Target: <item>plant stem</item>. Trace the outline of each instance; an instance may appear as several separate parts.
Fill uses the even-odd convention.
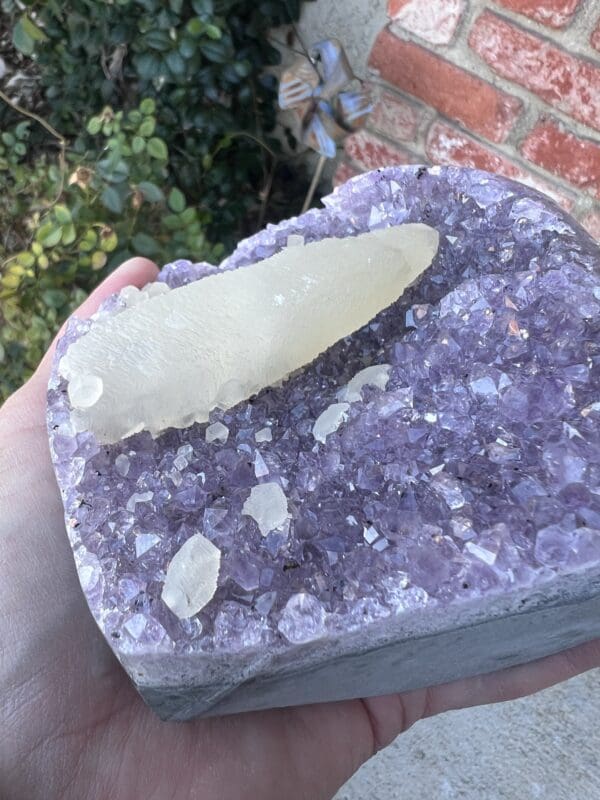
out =
[[[269,172],[267,181],[265,186],[261,193],[261,204],[258,218],[257,231],[262,230],[273,183],[277,163],[276,159],[272,159],[271,168]]]
[[[10,99],[1,89],[0,92],[0,99],[19,114],[35,121],[39,124],[59,142],[59,162],[61,177],[58,194],[52,205],[56,204],[62,195],[64,187],[64,179],[66,171],[66,140],[49,122],[39,115],[24,108]]]
[[[62,147],[66,147],[66,141],[62,135],[55,130],[46,120],[34,112],[25,109],[10,99],[4,92],[0,90],[0,98],[10,107],[18,113],[31,119],[36,121],[46,129],[52,136],[58,140]]]
[[[323,172],[324,167],[327,160],[327,156],[321,156],[318,163],[309,189],[301,213],[305,213],[310,207],[317,187]]]

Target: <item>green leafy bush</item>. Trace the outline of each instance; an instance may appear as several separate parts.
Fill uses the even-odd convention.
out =
[[[299,12],[296,0],[264,2],[249,0],[115,0],[109,4],[87,0],[31,0],[19,6],[12,0],[1,0],[4,11],[13,16],[13,45],[35,60],[46,101],[43,118],[27,119],[8,106],[0,107],[0,223],[0,402],[32,372],[61,322],[111,268],[136,253],[163,263],[178,258],[218,261],[238,239],[269,219],[296,212],[303,196],[303,178],[288,169],[276,139],[268,137],[276,119],[275,79],[263,70],[278,59],[266,36],[270,26],[291,21]]]
[[[278,141],[267,137],[276,122],[276,78],[264,68],[279,62],[279,53],[266,38],[270,28],[296,19],[300,0],[115,0],[106,3],[93,0],[28,0],[26,14],[15,13],[14,42],[22,50],[32,54],[39,65],[40,77],[49,105],[49,121],[65,136],[77,138],[76,146],[83,150],[83,122],[106,104],[118,109],[134,108],[145,97],[156,100],[156,135],[170,146],[170,177],[183,191],[191,205],[202,204],[213,212],[208,223],[208,236],[231,247],[239,235],[242,220],[249,227],[258,216],[257,193],[265,183],[270,166],[268,149],[278,151]],[[15,5],[13,0],[4,0],[4,5]]]
[[[70,154],[62,166],[45,155],[29,163],[25,160],[31,124],[25,121],[0,135],[0,175],[4,176],[10,191],[2,197],[0,210],[6,239],[12,246],[12,254],[0,245],[3,268],[0,280],[0,298],[4,320],[0,335],[0,355],[11,368],[2,371],[0,391],[5,396],[37,363],[57,325],[106,272],[135,253],[164,262],[178,258],[218,260],[225,253],[222,245],[211,246],[204,235],[207,213],[188,204],[184,194],[176,185],[163,190],[169,170],[169,151],[165,141],[155,136],[155,101],[146,98],[136,110],[115,113],[109,106],[88,121],[87,130],[96,134],[96,149],[82,155]]]

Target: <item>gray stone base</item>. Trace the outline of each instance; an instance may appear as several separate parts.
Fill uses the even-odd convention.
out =
[[[253,710],[381,695],[440,684],[469,676],[487,673],[534,660],[569,648],[600,636],[600,585],[596,579],[578,593],[543,599],[538,597],[531,606],[526,599],[520,601],[523,610],[422,636],[412,635],[384,646],[348,654],[308,667],[301,664],[276,673],[264,673],[239,684],[171,687],[139,685],[137,690],[162,719],[184,720],[197,716],[213,716]]]

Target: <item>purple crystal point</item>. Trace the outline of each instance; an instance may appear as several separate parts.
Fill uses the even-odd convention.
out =
[[[275,254],[293,234],[310,241],[358,235],[372,228],[423,221],[440,231],[439,255],[417,285],[355,335],[339,342],[299,374],[228,411],[214,411],[210,421],[226,427],[228,438],[207,442],[206,424],[166,432],[156,439],[142,432],[112,446],[99,446],[90,433],[74,434],[67,397],[55,363],[47,399],[51,449],[81,583],[97,623],[144,697],[165,719],[384,693],[441,682],[537,658],[600,634],[600,248],[571,218],[533,190],[483,172],[451,168],[406,167],[382,170],[355,178],[325,199],[325,208],[271,227],[243,242],[221,268],[235,269]],[[200,532],[223,554],[215,596],[197,615],[181,620],[160,600],[167,567],[183,543]],[[378,364],[391,365],[387,387],[365,386],[337,430],[318,443],[312,433],[316,418],[337,400],[338,393],[362,368]],[[289,519],[264,536],[253,517],[242,512],[254,486],[274,482],[286,495]],[[173,288],[203,277],[214,268],[181,262],[165,266],[160,278]],[[57,358],[94,323],[73,321],[59,345]],[[112,313],[117,302],[112,298],[102,313]]]

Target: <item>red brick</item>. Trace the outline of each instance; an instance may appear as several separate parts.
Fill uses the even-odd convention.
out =
[[[525,140],[522,146],[522,153],[529,160],[549,171],[565,179],[577,187],[600,199],[600,145],[588,140],[579,138],[554,121],[547,120],[538,123]]]
[[[600,242],[600,207],[598,209],[590,213],[582,220],[582,224],[594,238]]]
[[[372,87],[374,91],[375,107],[369,119],[369,126],[375,130],[394,140],[407,141],[414,141],[419,123],[422,116],[414,106],[388,91],[382,90],[378,87]]]
[[[345,162],[341,162],[338,166],[332,180],[333,186],[337,187],[358,174],[358,171]]]
[[[530,33],[524,31],[486,10],[475,22],[469,40],[471,46],[498,74],[528,89],[550,104],[576,119],[600,131],[600,67],[577,57]]]
[[[600,19],[596,28],[593,32],[591,36],[591,43],[594,48],[600,51]]]
[[[402,27],[430,43],[435,44],[447,44],[452,40],[465,8],[465,0],[404,0],[388,0],[388,15]]]
[[[519,115],[522,105],[520,100],[497,89],[488,83],[415,44],[400,40],[386,29],[378,36],[370,57],[370,66],[378,71],[382,78],[406,92],[419,98],[445,115],[458,121],[471,130],[478,133],[495,142],[505,141]]]
[[[496,0],[499,4],[511,10],[529,17],[550,27],[555,28],[561,28],[568,24],[571,20],[577,8],[580,4],[581,0]]]
[[[414,156],[407,151],[387,143],[378,137],[366,131],[360,131],[347,138],[345,147],[347,155],[363,170],[367,171],[387,166],[416,163]]]
[[[433,124],[427,137],[426,152],[430,162],[438,164],[451,164],[480,169],[499,174],[519,181],[546,194],[567,210],[572,210],[574,203],[572,199],[528,171],[522,166],[511,161],[502,154],[494,151],[457,129],[440,122]]]

